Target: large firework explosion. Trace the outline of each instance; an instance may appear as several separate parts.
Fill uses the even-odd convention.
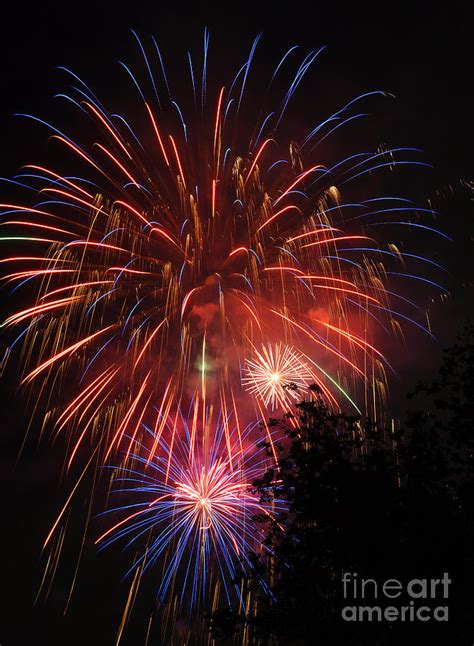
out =
[[[321,143],[367,114],[360,107],[386,94],[377,90],[356,97],[319,121],[295,142],[286,118],[291,99],[323,49],[302,56],[298,47],[288,49],[263,85],[262,97],[277,94],[282,73],[292,67],[297,71],[270,111],[262,112],[255,97],[247,92],[259,37],[235,75],[220,85],[208,70],[208,31],[200,57],[188,56],[189,100],[177,104],[158,44],[153,37],[146,47],[134,33],[144,63],[141,75],[121,64],[138,99],[132,121],[110,111],[79,77],[63,67],[72,84],[69,93],[58,95],[84,117],[83,133],[73,137],[41,119],[27,115],[50,130],[52,140],[70,154],[71,171],[29,164],[12,180],[34,196],[27,204],[2,204],[3,244],[15,244],[15,254],[3,259],[5,288],[17,296],[23,291],[31,303],[8,316],[1,327],[16,330],[3,361],[19,343],[23,343],[21,383],[35,396],[34,417],[67,438],[66,473],[79,461],[80,471],[45,543],[49,545],[65,521],[67,508],[87,470],[122,460],[117,470],[137,476],[140,491],[164,496],[158,507],[149,499],[132,526],[120,532],[150,528],[179,509],[186,521],[173,520],[173,539],[187,548],[226,554],[225,567],[248,544],[238,519],[231,530],[217,514],[203,537],[210,509],[222,510],[202,488],[220,487],[226,506],[250,501],[242,490],[230,503],[226,487],[250,483],[256,471],[247,472],[241,456],[251,451],[249,431],[255,418],[265,420],[269,409],[285,412],[302,389],[314,382],[331,409],[350,408],[376,416],[385,400],[389,363],[381,348],[383,335],[399,335],[403,325],[413,325],[431,334],[423,312],[397,289],[403,281],[413,280],[431,289],[444,289],[417,269],[440,267],[383,236],[404,229],[425,235],[446,236],[429,225],[432,209],[418,207],[404,196],[366,194],[372,175],[401,166],[426,166],[417,149],[401,147],[352,152],[334,164],[320,157]],[[205,466],[202,439],[218,426],[220,450]],[[175,562],[170,560],[159,590],[167,591]],[[184,440],[194,451],[181,463]],[[165,549],[159,533],[155,556]],[[266,441],[272,442],[270,430],[264,422]],[[353,199],[352,186],[365,198]],[[180,423],[184,409],[192,416]],[[196,571],[206,566],[197,558]]]

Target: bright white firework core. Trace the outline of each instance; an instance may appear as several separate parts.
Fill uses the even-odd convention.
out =
[[[243,371],[242,383],[245,389],[254,396],[258,396],[267,408],[275,409],[288,406],[291,400],[295,400],[303,396],[302,390],[306,390],[315,380],[315,376],[304,360],[303,355],[292,348],[281,343],[273,345],[262,346],[261,352],[255,349],[252,359],[246,359]],[[298,389],[285,388],[293,383]]]

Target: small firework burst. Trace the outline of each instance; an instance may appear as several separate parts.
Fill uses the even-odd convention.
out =
[[[258,531],[253,520],[254,515],[272,515],[283,507],[280,500],[262,503],[252,489],[252,482],[264,472],[269,460],[268,453],[249,442],[248,436],[255,431],[255,424],[248,426],[240,435],[235,428],[229,430],[229,421],[219,417],[208,436],[209,442],[195,446],[193,431],[182,418],[178,435],[175,428],[168,428],[169,439],[161,438],[162,452],[150,461],[139,455],[132,456],[134,467],[126,468],[124,475],[116,480],[116,494],[127,497],[127,502],[107,512],[125,516],[105,532],[97,541],[103,548],[123,539],[130,546],[140,544],[140,538],[146,542],[143,553],[133,567],[145,571],[153,567],[166,552],[169,556],[163,571],[158,591],[159,601],[164,602],[177,577],[180,581],[180,604],[188,603],[191,610],[207,591],[206,580],[218,571],[228,604],[234,594],[241,601],[241,590],[235,582],[238,571],[250,572],[251,567],[250,554],[259,549]],[[148,429],[149,440],[153,439],[153,432]],[[234,459],[229,458],[229,442]],[[169,445],[176,441],[173,451]]]
[[[303,393],[316,381],[316,377],[305,361],[303,355],[290,347],[279,343],[272,345],[262,346],[261,352],[256,350],[253,358],[246,359],[242,381],[244,388],[251,394],[260,398],[266,406],[274,410],[280,407],[287,407],[290,401],[303,397]]]

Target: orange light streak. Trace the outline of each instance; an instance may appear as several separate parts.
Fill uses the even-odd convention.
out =
[[[54,363],[68,354],[70,354],[93,339],[114,327],[114,324],[100,330],[77,342],[55,355],[39,366],[26,376],[21,382],[21,385],[35,378],[40,373]]]
[[[146,103],[145,103],[148,113],[152,122],[153,127],[160,146],[163,156],[168,167],[170,166],[169,160],[166,153],[157,125],[152,112],[148,104]]]

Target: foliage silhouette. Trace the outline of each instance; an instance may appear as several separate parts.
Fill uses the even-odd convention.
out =
[[[269,470],[253,487],[263,499],[284,498],[288,512],[276,515],[273,521],[264,515],[255,519],[265,530],[265,544],[272,556],[263,560],[254,554],[255,574],[243,581],[256,598],[256,612],[247,616],[227,610],[213,614],[210,626],[219,644],[226,644],[245,631],[249,644],[378,646],[419,643],[471,643],[474,625],[471,611],[474,540],[474,326],[467,325],[463,334],[445,354],[438,378],[432,384],[420,384],[409,398],[408,412],[397,431],[388,431],[371,421],[329,411],[314,386],[311,400],[297,405],[298,428],[293,428],[286,419],[271,424],[281,423],[287,437],[280,447],[279,470]],[[426,602],[431,607],[449,605],[449,621],[346,622],[340,616],[345,605],[409,605],[410,598],[403,595],[396,601],[380,597],[384,580],[395,578],[405,584],[412,579],[440,579],[446,571],[452,581],[447,601],[439,596]],[[379,598],[343,599],[342,573],[356,573],[359,580],[372,578],[379,584]],[[266,579],[271,594],[263,593],[258,578]]]

